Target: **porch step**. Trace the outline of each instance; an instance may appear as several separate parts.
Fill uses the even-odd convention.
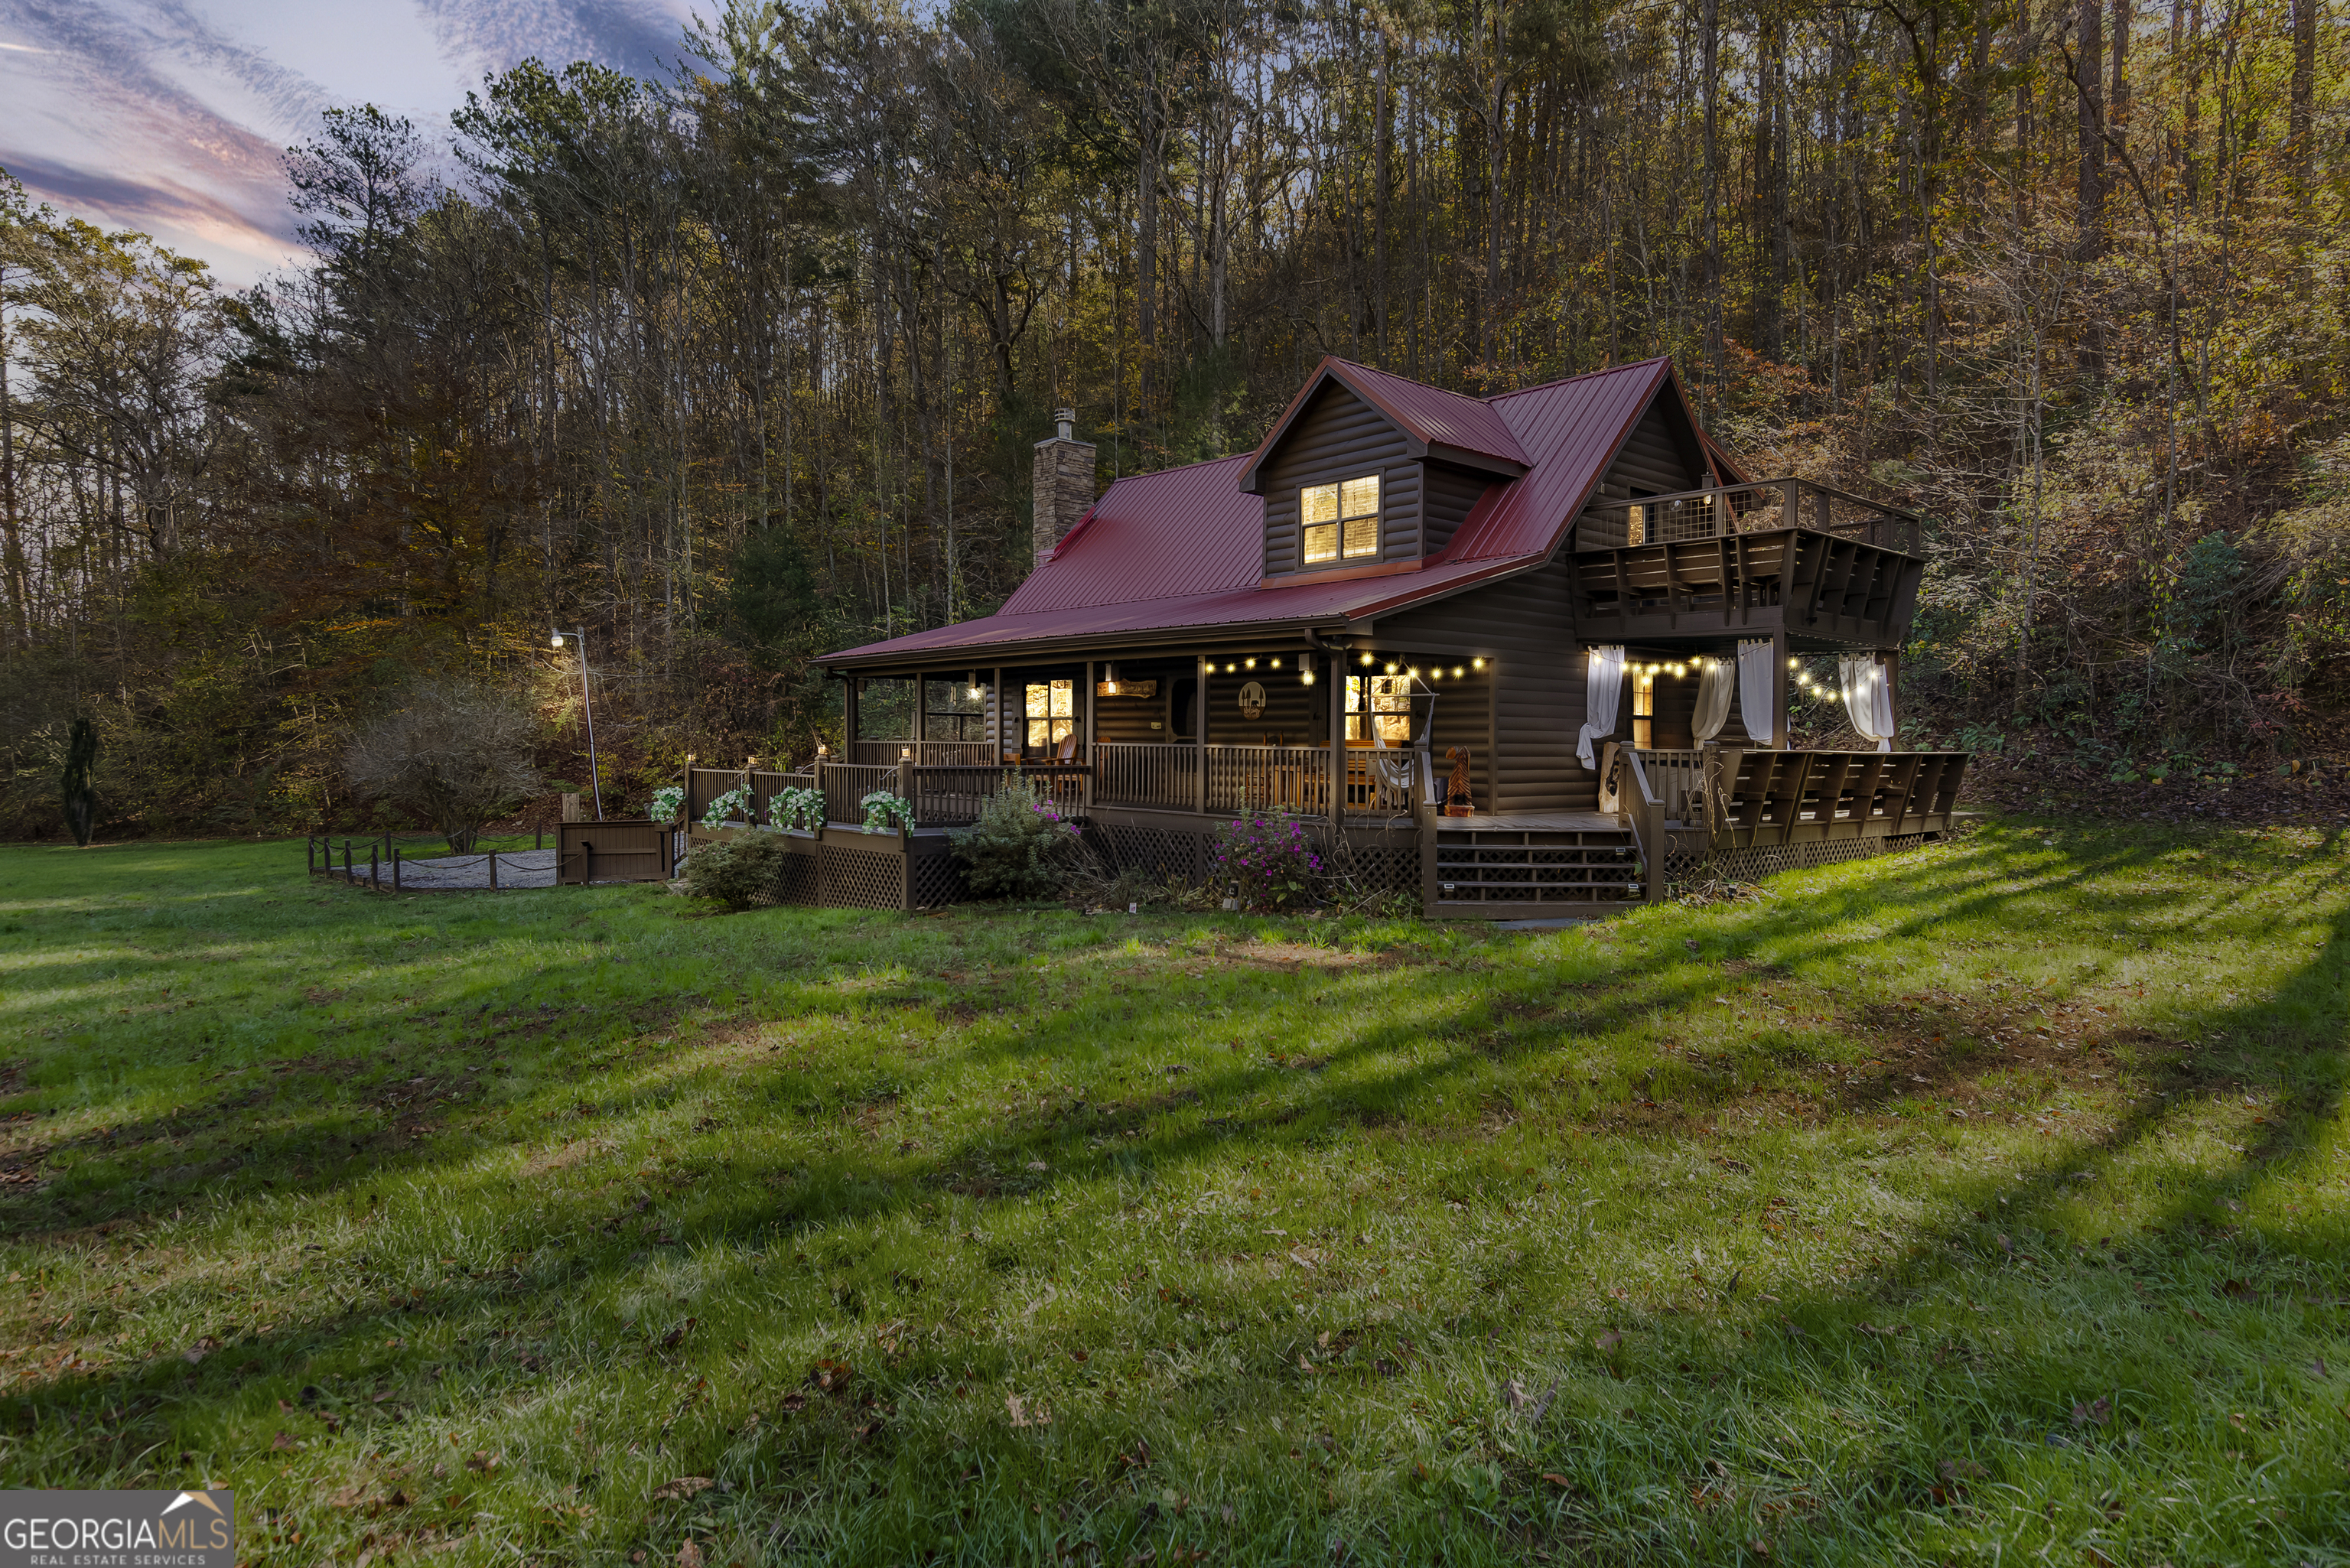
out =
[[[1617,826],[1565,827],[1487,826],[1468,822],[1440,823],[1436,835],[1434,876],[1437,912],[1472,913],[1506,906],[1514,912],[1531,906],[1569,905],[1588,908],[1626,904],[1639,871],[1638,845],[1629,830]]]

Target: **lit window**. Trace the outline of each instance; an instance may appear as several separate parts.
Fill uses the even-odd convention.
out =
[[[1379,552],[1379,477],[1377,473],[1349,478],[1341,483],[1305,487],[1301,492],[1301,517],[1305,564],[1324,564],[1340,558],[1376,557]]]
[[[1378,740],[1392,747],[1410,743],[1410,677],[1404,675],[1354,676],[1346,680],[1347,740],[1369,744],[1374,738],[1369,725],[1376,722]]]
[[[1636,749],[1646,750],[1652,746],[1653,724],[1655,707],[1655,676],[1644,671],[1637,676],[1633,691],[1633,744]]]
[[[1075,730],[1074,681],[1057,679],[1047,683],[1030,683],[1024,687],[1024,716],[1026,720],[1026,746],[1033,750],[1046,750],[1055,747]]]

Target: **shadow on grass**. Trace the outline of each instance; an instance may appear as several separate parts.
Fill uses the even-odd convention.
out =
[[[1516,1031],[1556,1028],[1495,1004],[1544,1001],[1544,981],[1524,979],[1483,997],[1430,969],[1388,969],[1326,988],[1341,1018],[1371,997],[1404,1018],[1351,1030],[1333,1022],[1304,1068],[1252,1058],[1192,1065],[1174,1088],[1004,1121],[934,1151],[847,1152],[795,1159],[787,1200],[761,1186],[777,1169],[734,1169],[725,1188],[699,1191],[689,1214],[651,1220],[678,1246],[752,1270],[795,1238],[893,1219],[935,1231],[946,1209],[968,1221],[996,1194],[1068,1192],[1168,1177],[1230,1150],[1298,1145],[1393,1117],[1432,1093],[1501,1088],[1548,1096],[1531,1077],[1544,1053],[1515,1042]],[[314,1360],[398,1369],[380,1338],[417,1315],[476,1325],[525,1316],[546,1293],[623,1286],[635,1277],[646,1221],[584,1195],[538,1208],[530,1229],[564,1257],[276,1324],[268,1338],[232,1342],[192,1368],[166,1355],[68,1378],[0,1404],[0,1431],[66,1423],[94,1469],[150,1474],[171,1469],[170,1433],[192,1406],[226,1409],[256,1386],[293,1387]],[[1707,1363],[1710,1376],[1769,1398],[1800,1381],[1806,1397],[1833,1402],[1899,1362],[1895,1345],[1854,1325],[1943,1268],[2030,1279],[2028,1222],[2068,1197],[2083,1161],[2117,1161],[2168,1130],[2199,1075],[2168,1066],[2109,1133],[2090,1144],[2054,1142],[2034,1169],[1982,1180],[1970,1201],[1989,1212],[2007,1198],[2006,1232],[1983,1220],[1928,1229],[1882,1264],[1762,1313],[1751,1302],[1722,1304],[1754,1336]],[[1399,1554],[1441,1547],[1469,1520],[1510,1549],[1637,1542],[1656,1509],[1615,1496],[1608,1467],[1626,1463],[1626,1438],[1605,1416],[1618,1367],[1598,1355],[1540,1369],[1565,1394],[1546,1428],[1496,1415],[1484,1435],[1501,1469],[1488,1494],[1456,1480],[1425,1492],[1399,1477],[1387,1511],[1368,1511]],[[1991,914],[2020,893],[2056,892],[2160,859],[2149,847],[2022,879],[1994,868],[1939,884],[1932,867],[1903,869],[1804,907],[1783,907],[1730,945],[1799,974],[1832,971],[1874,942]],[[1998,1484],[1996,1436],[2054,1419],[2019,1389],[2001,1390],[1962,1350],[1950,1376],[1974,1381],[1977,1414],[1950,1433],[1960,1453],[1887,1452],[1832,1480],[1845,1508],[1891,1516]],[[999,988],[1014,1015],[976,1024],[964,1046],[898,1069],[902,1095],[930,1092],[962,1075],[1083,1048],[1149,1055],[1156,1041],[1201,1041],[1198,1007],[1172,995],[1116,1001],[1131,1045],[1094,1046],[1102,1031],[1084,1019],[1030,1015],[1043,992],[1016,979]],[[2235,1168],[2179,1185],[2159,1229],[2210,1247],[2215,1207],[2281,1165],[2307,1158],[2310,1132],[2339,1114],[2343,1066],[2339,1026],[2291,1062],[2292,1107]],[[811,1442],[778,1436],[750,1468],[806,1480],[837,1463],[912,1487],[951,1456],[900,1445],[888,1427],[862,1438],[836,1422]],[[2278,1015],[2339,1019],[2347,926],[2335,915],[2325,947],[2266,999],[2195,1014],[2197,1031],[2240,1039],[2272,1033]],[[1610,992],[1574,1014],[1575,1031],[1602,1036],[1699,1009],[1722,983],[1708,967],[1682,964],[1610,977]],[[1711,1463],[1752,1456],[1719,1405],[1706,1420],[1649,1432],[1635,1446],[1649,1469],[1702,1478]],[[470,1368],[462,1396],[472,1407],[524,1397],[548,1378],[598,1376],[611,1362],[567,1346],[527,1365],[504,1358]],[[345,1205],[389,1177],[436,1178],[453,1199],[491,1180],[429,1147],[354,1169],[302,1195]],[[712,1069],[691,1052],[637,1062],[621,1094],[599,1091],[597,1122],[668,1104]],[[856,1020],[953,1003],[951,988],[921,981],[860,992]],[[1480,1331],[1509,1324],[1508,1303],[1496,1300],[1413,1332],[1466,1355]],[[1939,1088],[2008,1068],[1960,1039],[1919,1064]],[[1200,1395],[1215,1408],[1246,1408],[1263,1376],[1291,1376],[1285,1357]],[[1065,1483],[1149,1537],[1151,1522],[1115,1500],[1114,1471]],[[1660,965],[1675,959],[1676,920],[1624,928]],[[889,1375],[905,1386],[954,1376],[947,1357],[917,1353]],[[2151,893],[2108,906],[2107,923],[2178,911],[2175,896]],[[1693,1082],[1686,1092],[1710,1113],[1741,1099],[1735,1086]],[[809,1125],[853,1108],[837,1086],[809,1100]],[[270,1160],[330,1125],[324,1116],[251,1157]],[[1575,1093],[1581,1111],[1629,1092],[1628,1072],[1596,1094]],[[1865,898],[1878,936],[1836,935]],[[1376,1064],[1434,1039],[1445,1046],[1408,1068]],[[223,1093],[205,1110],[220,1123],[255,1104]],[[879,1123],[897,1120],[885,1090],[856,1109]],[[837,1259],[811,1269],[858,1288],[854,1265]],[[781,1065],[773,1086],[807,1096],[804,1075]],[[454,1396],[427,1396],[414,1409],[459,1415]],[[185,1138],[192,1127],[159,1119],[145,1136]],[[1937,1467],[1960,1458],[1991,1473],[1954,1477]],[[1928,900],[1939,904],[1885,921],[1887,909]],[[1807,1052],[1789,1044],[1773,1064],[1802,1065]],[[147,1201],[113,1216],[137,1221],[161,1207]],[[1510,1032],[1511,1053],[1496,1061],[1490,1036]],[[844,1320],[868,1304],[835,1297]],[[1011,1448],[993,1460],[1020,1469]]]

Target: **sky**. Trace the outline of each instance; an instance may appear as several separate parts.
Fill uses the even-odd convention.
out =
[[[0,0],[0,165],[22,182],[32,200],[110,229],[135,229],[211,264],[223,283],[243,286],[299,258],[280,161],[285,148],[311,135],[323,108],[368,102],[409,116],[435,143],[446,143],[447,116],[485,76],[534,56],[556,66],[583,57],[644,74],[676,58],[691,0]]]

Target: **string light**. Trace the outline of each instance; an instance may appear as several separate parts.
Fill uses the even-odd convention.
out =
[[[1436,668],[1430,670],[1429,679],[1433,680],[1442,678],[1443,670],[1440,668]]]
[[[1486,667],[1486,659],[1481,657],[1472,659],[1471,664],[1474,669],[1482,670]]]
[[[1278,670],[1283,667],[1282,660],[1278,656],[1268,659],[1268,669]]]
[[[1464,674],[1463,669],[1459,666],[1455,666],[1451,673],[1457,679],[1462,678]]]
[[[1398,665],[1391,661],[1384,664],[1384,673],[1389,676],[1395,675],[1398,670]]]
[[[1374,661],[1374,655],[1365,651],[1360,657],[1359,663],[1365,666],[1370,666]]]
[[[1243,661],[1246,669],[1253,670],[1256,667],[1256,659],[1253,656],[1248,658]]]

